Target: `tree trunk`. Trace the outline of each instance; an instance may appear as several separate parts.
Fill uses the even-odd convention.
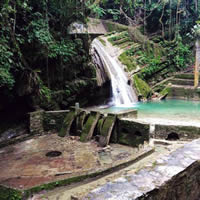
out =
[[[196,45],[196,59],[195,63],[194,76],[194,86],[195,88],[198,87],[199,81],[199,72],[200,58],[200,41],[198,38],[196,41],[195,47]]]

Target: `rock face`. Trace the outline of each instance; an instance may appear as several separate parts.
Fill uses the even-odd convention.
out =
[[[66,115],[69,113],[69,110],[61,110],[59,111],[47,111],[43,113],[43,123],[44,131],[60,131],[60,126],[61,128]]]

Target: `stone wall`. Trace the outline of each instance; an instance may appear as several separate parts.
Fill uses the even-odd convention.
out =
[[[61,128],[63,124],[64,119],[66,116],[66,114],[70,111],[68,110],[61,110],[57,111],[48,111],[44,112],[43,117],[43,125],[44,131],[60,131]]]
[[[136,200],[199,200],[200,198],[200,161],[196,161],[182,172],[178,174],[171,179],[165,184],[160,187],[159,189],[157,188],[148,193],[142,197],[137,198]]]
[[[149,140],[149,135],[150,125],[145,123],[140,123],[132,121],[132,120],[125,119],[123,120],[119,120],[118,123],[118,135],[117,142],[123,144],[129,145],[135,147],[140,146],[138,145],[144,144],[145,140],[147,143]]]
[[[192,87],[187,87],[173,86],[169,87],[168,85],[168,92],[167,99],[173,99],[190,100],[200,100],[200,90],[198,89],[196,89]]]
[[[43,110],[39,110],[41,111],[32,112],[29,114],[30,118],[29,123],[29,130],[31,135],[39,134],[40,135],[44,133],[43,122],[43,116],[44,112]]]
[[[169,134],[177,134],[178,136],[177,140],[178,139],[184,139],[182,140],[189,139],[195,139],[200,137],[200,127],[191,126],[171,125],[161,125],[157,124],[156,126],[155,124],[155,130],[153,136],[153,138],[160,139],[167,139],[169,136]]]
[[[31,135],[39,135],[43,134],[48,131],[60,131],[61,128],[65,117],[68,112],[70,111],[66,110],[52,111],[47,111],[39,110],[41,111],[37,111],[29,113],[29,130]]]

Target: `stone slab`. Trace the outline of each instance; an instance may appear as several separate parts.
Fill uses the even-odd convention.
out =
[[[99,145],[102,147],[104,147],[109,144],[112,131],[113,131],[113,128],[115,124],[116,119],[116,115],[109,115],[106,117],[105,118],[100,131]]]
[[[101,114],[99,112],[91,111],[91,113],[90,113],[88,118],[83,127],[82,133],[80,139],[83,142],[85,142],[91,139],[93,135],[94,130],[96,126]]]
[[[76,116],[75,110],[73,109],[70,110],[70,111],[66,116],[64,120],[63,125],[61,129],[58,134],[60,137],[69,136],[70,134],[70,129],[73,122]]]

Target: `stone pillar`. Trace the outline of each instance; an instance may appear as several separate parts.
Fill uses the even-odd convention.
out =
[[[199,72],[200,58],[200,40],[198,39],[197,39],[195,44],[196,48],[196,59],[195,63],[194,76],[194,86],[195,88],[198,87],[199,83]]]
[[[37,134],[42,135],[44,133],[43,124],[43,115],[44,111],[43,110],[39,110],[39,111],[29,113],[30,118],[29,121],[30,119],[29,126],[29,130],[31,135],[35,135]]]

